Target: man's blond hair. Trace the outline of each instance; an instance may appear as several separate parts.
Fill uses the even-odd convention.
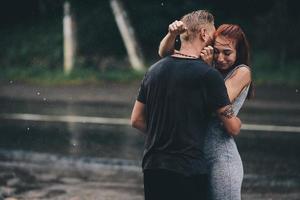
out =
[[[214,26],[214,18],[212,14],[209,11],[205,10],[198,10],[187,14],[182,17],[181,20],[185,25],[187,29],[187,31],[180,36],[181,40],[184,41],[191,41],[195,38],[196,34],[200,31],[201,28],[208,28],[209,25]]]

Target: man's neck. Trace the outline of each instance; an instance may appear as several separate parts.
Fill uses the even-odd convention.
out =
[[[190,56],[199,57],[200,59],[200,55],[201,51],[205,46],[204,44],[200,44],[195,42],[194,43],[188,42],[184,42],[181,44],[180,53],[185,54]]]

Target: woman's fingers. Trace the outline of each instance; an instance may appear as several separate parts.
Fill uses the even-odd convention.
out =
[[[186,28],[183,22],[181,21],[177,21],[177,20],[175,21],[169,25],[169,30],[170,34],[174,35],[178,35],[184,33],[186,30]]]
[[[174,22],[170,24],[169,27],[169,31],[173,31],[176,30],[176,26],[175,22]]]
[[[214,51],[212,46],[206,46],[208,47],[203,47],[205,48],[201,51],[205,51],[207,55],[213,55],[213,53]]]
[[[200,55],[203,61],[204,61],[208,64],[210,65],[212,64],[213,56],[213,47],[209,46],[205,47],[204,47],[201,52]]]

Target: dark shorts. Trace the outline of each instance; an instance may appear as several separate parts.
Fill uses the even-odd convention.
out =
[[[203,175],[185,176],[181,174],[167,170],[144,170],[144,186],[145,200],[207,200],[207,191],[208,179],[207,175]]]

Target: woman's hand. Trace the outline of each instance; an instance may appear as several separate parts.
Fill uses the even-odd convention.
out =
[[[201,52],[200,55],[203,61],[210,65],[212,65],[213,60],[213,56],[214,50],[212,46],[206,46],[208,47],[204,47]]]
[[[174,50],[175,41],[177,36],[185,32],[187,29],[182,21],[177,21],[177,20],[175,21],[169,25],[168,29],[168,33],[163,39],[160,43],[158,53],[160,57],[165,57],[165,56],[173,54]]]
[[[176,37],[176,36],[181,34],[185,32],[187,29],[183,22],[181,21],[175,20],[177,21],[175,21],[169,25],[168,30],[171,36]]]

